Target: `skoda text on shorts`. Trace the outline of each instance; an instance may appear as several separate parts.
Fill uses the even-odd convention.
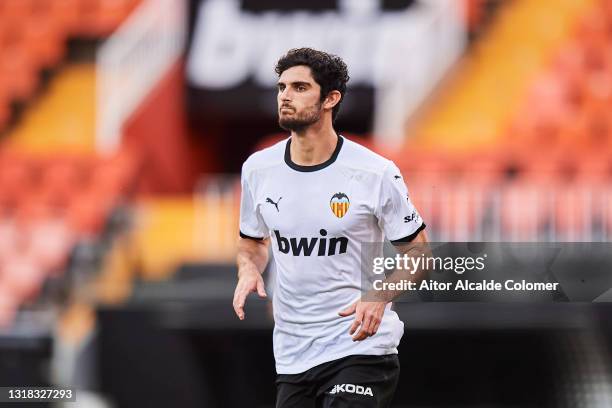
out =
[[[374,301],[363,301],[361,295],[360,244],[366,242],[381,242],[380,255],[384,236],[396,245],[400,253],[408,252],[413,244],[426,242],[425,225],[411,201],[403,178],[394,163],[336,133],[333,124],[343,99],[349,77],[346,65],[339,57],[307,48],[291,50],[279,60],[276,69],[278,75],[277,94],[279,125],[290,133],[290,137],[249,157],[243,165],[241,177],[242,190],[238,255],[238,279],[233,304],[236,314],[241,320],[245,318],[244,306],[248,293],[255,292],[262,297],[267,297],[262,274],[268,262],[268,247],[272,245],[276,274],[273,301],[275,325],[273,339],[277,373],[277,406],[286,407],[317,404],[326,407],[332,399],[341,406],[388,406],[398,380],[397,348],[403,333],[403,324],[391,307],[391,301],[396,294],[381,295]]]

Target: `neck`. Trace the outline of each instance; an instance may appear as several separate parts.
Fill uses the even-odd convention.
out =
[[[331,157],[336,147],[339,138],[330,123],[325,124],[326,121],[322,120],[301,131],[291,131],[292,141],[290,148],[291,160],[298,165],[307,166],[317,165],[325,162]]]

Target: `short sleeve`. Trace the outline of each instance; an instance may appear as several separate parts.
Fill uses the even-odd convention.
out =
[[[247,238],[259,240],[264,239],[267,235],[267,228],[259,213],[250,187],[244,171],[243,170],[241,177],[241,185],[242,189],[241,194],[240,217],[240,236],[243,238]]]
[[[397,166],[391,163],[386,169],[382,177],[379,200],[376,215],[378,219],[378,224],[385,235],[392,243],[410,242],[416,237],[419,232],[425,228],[425,225],[417,210],[411,202],[405,182]]]

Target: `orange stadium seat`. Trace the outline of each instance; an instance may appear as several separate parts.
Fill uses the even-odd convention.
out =
[[[27,49],[32,55],[38,67],[50,67],[59,63],[63,57],[65,52],[65,42],[64,33],[56,22],[44,16],[29,18],[24,24],[24,36]]]
[[[4,55],[9,55],[12,57],[0,59],[0,77],[7,78],[11,78],[11,81],[5,82],[9,95],[14,99],[22,101],[29,99],[33,95],[38,83],[38,78],[34,61],[32,57],[23,48],[14,46],[5,50]]]
[[[440,151],[420,151],[402,150],[395,153],[391,152],[387,157],[394,161],[402,173],[409,187],[414,182],[423,177],[432,178],[432,181],[437,181],[439,176],[447,174],[455,167],[456,162],[454,161],[455,157]]]
[[[48,14],[51,19],[56,22],[59,26],[64,27],[68,35],[75,34],[77,33],[80,23],[79,0],[53,0],[49,2],[49,7]]]
[[[475,151],[464,155],[460,157],[463,173],[462,178],[466,183],[475,184],[486,190],[493,186],[502,183],[508,170],[514,161],[510,151],[503,149],[492,149],[487,151]]]
[[[31,163],[21,158],[8,155],[3,155],[0,159],[0,195],[14,205],[18,203],[23,196],[31,189],[35,179],[35,172],[32,167]]]
[[[21,202],[17,206],[15,214],[15,219],[19,228],[23,228],[28,229],[40,221],[56,215],[54,208],[50,206],[42,200],[41,193],[38,191],[31,191],[28,195],[22,196]]]
[[[577,178],[581,183],[596,186],[604,186],[612,183],[612,148],[606,149],[608,150],[603,149],[596,154],[591,154],[588,159],[580,162],[578,172]]]
[[[523,111],[519,117],[523,120],[534,121],[534,115],[541,121],[556,122],[562,122],[567,115],[571,114],[572,107],[569,102],[567,81],[560,75],[554,71],[549,71],[541,74],[535,78],[523,107]]]
[[[44,166],[41,177],[41,194],[45,203],[56,208],[61,207],[66,208],[75,194],[83,189],[86,176],[85,168],[77,160],[66,158],[58,158]]]
[[[112,19],[117,17],[116,11],[116,6],[123,2],[115,0],[79,0],[80,22],[78,26],[79,33],[83,35],[92,37],[109,35],[115,29],[118,23]],[[104,3],[109,3],[108,5]]]
[[[79,12],[79,22],[77,28],[79,33],[83,35],[90,36],[96,36],[98,33],[98,29],[96,20],[98,7],[99,7],[100,0],[79,0],[77,5]]]
[[[13,20],[22,21],[28,18],[32,14],[33,8],[33,0],[2,0],[0,3],[0,13],[4,18]]]
[[[14,20],[9,17],[4,15],[0,11],[0,52],[4,52],[6,48],[14,45],[19,42],[22,38],[22,22]]]
[[[120,196],[129,194],[132,187],[131,183],[134,177],[138,167],[138,158],[126,150],[117,153],[111,157],[101,158],[94,164],[91,173],[91,178],[90,185],[98,192],[105,195],[111,202]]]
[[[99,4],[96,19],[96,23],[100,32],[106,35],[111,34],[129,14],[133,8],[133,3],[129,0],[105,0]]]
[[[100,194],[94,191],[81,193],[73,199],[69,205],[68,212],[68,221],[71,228],[78,234],[88,236],[95,235],[101,232],[104,226],[106,217],[110,209],[110,205],[107,201],[107,197],[99,195]]]

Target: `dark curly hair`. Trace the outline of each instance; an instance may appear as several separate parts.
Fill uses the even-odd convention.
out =
[[[314,80],[321,86],[321,92],[320,99],[322,102],[330,92],[335,90],[339,91],[342,97],[332,110],[332,121],[336,118],[342,101],[346,92],[346,85],[350,78],[348,74],[347,66],[341,58],[335,55],[309,48],[298,48],[289,50],[284,56],[280,58],[276,65],[275,70],[279,77],[286,70],[295,66],[303,65],[310,67]]]

